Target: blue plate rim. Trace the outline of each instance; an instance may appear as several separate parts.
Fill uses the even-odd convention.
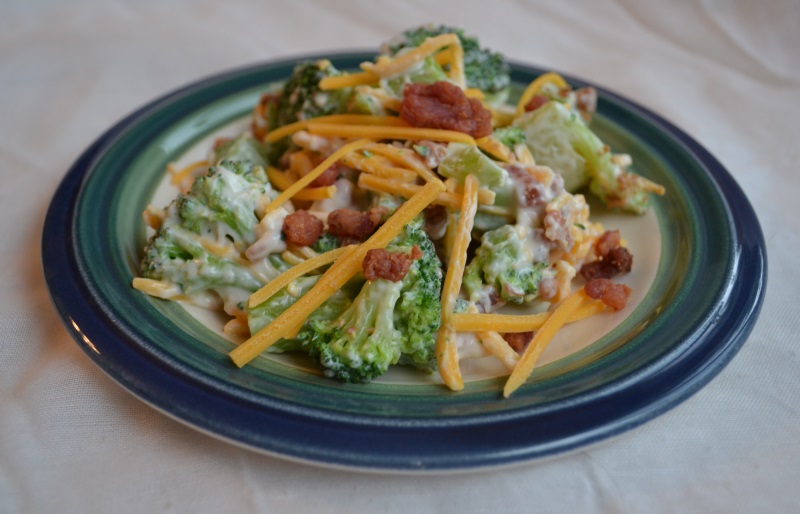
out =
[[[715,182],[728,208],[733,232],[733,249],[736,269],[727,298],[732,300],[689,348],[670,358],[656,381],[644,371],[627,377],[602,396],[581,405],[583,416],[601,415],[613,402],[624,402],[627,411],[584,432],[542,439],[534,445],[528,438],[501,451],[484,441],[484,432],[497,423],[511,423],[526,416],[524,412],[501,416],[454,419],[436,423],[416,422],[396,423],[391,420],[329,419],[305,410],[268,409],[242,395],[175,372],[175,368],[138,349],[124,332],[93,302],[74,255],[71,221],[83,182],[104,150],[112,146],[117,138],[144,117],[186,94],[252,71],[289,65],[299,60],[321,57],[317,55],[305,55],[260,63],[231,70],[201,79],[152,101],[119,121],[89,146],[69,170],[56,191],[46,216],[42,236],[42,261],[45,278],[53,302],[68,332],[103,371],[140,399],[175,418],[205,432],[258,451],[317,464],[383,471],[448,471],[491,468],[559,454],[611,437],[648,421],[682,402],[711,380],[731,360],[751,332],[763,302],[767,272],[766,248],[757,216],[742,190],[720,162],[694,139],[661,116],[606,88],[595,86],[602,97],[610,98],[643,117],[680,144],[701,164]],[[453,436],[455,432],[472,451],[461,455],[456,453],[429,455],[411,452],[382,455],[376,451],[388,437],[408,443],[423,437],[426,448]],[[364,452],[337,451],[333,444],[337,437],[361,436],[366,444]],[[326,442],[307,442],[307,436],[325,422]],[[281,425],[283,440],[258,432],[256,427],[270,426]],[[343,52],[325,54],[330,59],[369,57],[373,53]],[[536,75],[545,70],[513,62],[513,69]],[[564,74],[569,83],[583,85],[592,83]],[[657,398],[642,394],[643,389],[660,391]],[[293,442],[285,438],[292,434],[303,434]],[[749,281],[742,278],[740,270],[748,270]],[[565,413],[556,409],[547,417]],[[102,355],[93,345],[103,345]],[[192,405],[203,405],[201,414]],[[555,421],[541,419],[549,426]]]

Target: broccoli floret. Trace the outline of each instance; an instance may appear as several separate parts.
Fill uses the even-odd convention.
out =
[[[588,183],[590,191],[611,207],[619,208],[641,214],[647,209],[649,194],[653,189],[654,184],[640,176],[625,169],[599,137],[594,134],[580,115],[560,103],[551,101],[537,109],[521,116],[515,120],[514,125],[524,130],[527,144],[537,163],[551,168],[563,176],[566,190],[573,192]]]
[[[517,145],[525,143],[526,140],[524,131],[517,127],[509,126],[494,130],[493,137],[508,147],[512,149]]]
[[[319,275],[301,277],[279,291],[266,301],[247,310],[247,316],[248,324],[251,334],[255,334],[270,323],[311,289],[319,279]],[[328,321],[338,318],[351,303],[350,297],[340,289],[332,295],[319,307],[312,312],[306,324],[318,321]],[[303,350],[301,339],[282,339],[270,347],[270,352],[277,353]]]
[[[269,130],[301,120],[327,115],[345,112],[352,93],[352,88],[346,88],[330,91],[323,91],[319,89],[319,82],[326,77],[336,76],[341,74],[329,61],[322,60],[314,62],[304,62],[297,65],[292,74],[284,86],[277,102],[267,116]]]
[[[332,234],[328,233],[324,233],[311,247],[315,252],[320,253],[325,253],[338,248],[341,246],[341,242],[338,237]]]
[[[347,382],[367,382],[381,375],[393,364],[404,363],[428,371],[434,368],[435,335],[441,322],[440,290],[442,278],[441,265],[430,240],[422,229],[422,218],[417,218],[386,249],[391,252],[410,252],[415,244],[423,251],[422,257],[413,263],[407,275],[399,283],[383,279],[366,282],[353,302],[337,319],[330,321],[313,321],[297,335],[303,342],[303,346],[313,358],[318,359],[326,376],[334,377]]]
[[[438,173],[446,177],[454,177],[459,183],[463,183],[467,175],[474,175],[478,180],[481,186],[487,187],[496,194],[494,205],[505,207],[513,206],[515,192],[513,182],[510,178],[508,171],[501,167],[494,161],[482,152],[475,146],[458,143],[449,143],[447,153],[440,163],[438,169]],[[474,228],[481,231],[497,228],[507,223],[508,219],[492,214],[476,213]]]
[[[145,248],[141,265],[143,277],[176,285],[182,293],[189,295],[210,291],[215,292],[224,300],[226,312],[241,311],[243,298],[280,273],[268,260],[258,265],[242,259],[241,254],[255,239],[255,228],[259,221],[255,213],[262,196],[272,192],[263,169],[244,162],[225,161],[210,168],[207,175],[197,178],[188,193],[180,195],[167,209],[167,215]]]
[[[474,175],[482,186],[489,187],[505,187],[509,182],[508,172],[499,166],[495,162],[480,151],[476,146],[459,143],[450,143],[447,148],[447,153],[442,159],[438,167],[438,173],[443,176],[455,178],[459,183],[463,183],[467,175]]]
[[[467,293],[469,300],[477,304],[482,304],[488,311],[491,307],[490,297],[499,297],[506,302],[518,304],[534,301],[538,294],[538,285],[543,276],[544,270],[548,268],[548,262],[534,261],[532,250],[526,240],[529,228],[518,225],[506,225],[495,230],[489,231],[484,234],[472,260],[466,268],[462,284]]]
[[[256,166],[266,167],[268,165],[266,149],[263,144],[258,141],[248,134],[245,133],[220,145],[215,152],[215,162],[218,163],[222,161],[246,161]]]
[[[212,166],[205,175],[198,177],[194,182],[188,194],[179,196],[175,202],[181,226],[200,235],[213,237],[216,241],[226,237],[235,244],[239,250],[243,250],[255,241],[254,227],[259,223],[255,211],[261,197],[272,192],[263,168],[244,161],[224,161],[216,166]]]
[[[467,86],[471,88],[478,88],[489,94],[497,94],[506,91],[510,84],[510,67],[503,55],[481,47],[478,39],[472,36],[465,35],[463,29],[444,25],[426,25],[407,30],[383,46],[383,53],[393,55],[406,47],[416,47],[423,43],[427,38],[447,33],[454,33],[458,35],[464,52],[464,69]]]
[[[263,286],[264,282],[254,270],[242,264],[234,255],[223,256],[214,254],[205,247],[199,237],[192,232],[172,223],[167,223],[162,226],[146,248],[142,266],[142,277],[169,282],[180,286],[185,294],[192,294],[208,290],[221,290],[228,287],[240,288],[252,292]]]

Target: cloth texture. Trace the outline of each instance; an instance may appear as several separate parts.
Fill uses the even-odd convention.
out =
[[[800,253],[800,236],[791,207],[800,195],[800,3],[793,1],[639,1],[559,2],[504,0],[489,2],[424,1],[384,2],[357,0],[260,1],[116,0],[0,2],[0,211],[0,487],[0,513],[277,512],[542,512],[800,512],[800,387],[799,314],[795,303],[800,274],[792,255]],[[48,204],[71,163],[108,127],[151,99],[210,74],[271,59],[338,50],[371,49],[403,29],[431,21],[462,26],[508,58],[581,77],[626,96],[672,121],[710,150],[740,183],[756,210],[768,245],[769,281],[761,316],[740,352],[713,381],[678,407],[634,430],[569,455],[498,470],[431,476],[369,474],[322,468],[258,454],[195,431],[145,405],[108,378],[74,343],[52,306],[41,270],[41,229]]]

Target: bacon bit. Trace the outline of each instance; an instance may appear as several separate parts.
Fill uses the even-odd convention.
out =
[[[611,231],[605,231],[598,239],[595,244],[595,251],[599,257],[605,258],[611,250],[620,246],[621,240],[621,235],[618,229]]]
[[[633,257],[627,248],[620,246],[621,238],[618,230],[607,231],[602,234],[595,244],[595,252],[598,256],[598,260],[586,264],[581,268],[580,273],[583,278],[587,280],[598,279],[602,278],[607,279],[611,278],[621,273],[627,273],[632,269]]]
[[[604,278],[597,278],[589,281],[584,287],[585,292],[589,297],[602,300],[608,306],[617,311],[623,309],[626,305],[631,293],[631,289],[627,286],[623,284],[615,284],[610,279]]]
[[[309,246],[314,244],[319,238],[323,230],[324,226],[323,222],[305,210],[299,210],[286,216],[283,225],[283,232],[286,237],[286,241],[301,246]]]
[[[575,100],[577,109],[583,114],[589,117],[596,111],[597,103],[597,91],[592,87],[586,86],[575,91]]]
[[[430,84],[407,84],[404,89],[403,98],[400,109],[400,117],[410,125],[416,127],[451,130],[467,133],[476,139],[492,134],[492,113],[484,107],[478,99],[468,98],[459,87],[445,81],[440,81]]]
[[[333,185],[340,176],[342,169],[342,165],[339,163],[334,163],[319,176],[310,183],[308,187],[324,187]]]
[[[344,241],[353,241],[360,242],[364,240],[373,233],[378,226],[383,222],[388,211],[382,207],[373,207],[367,212],[363,212],[348,208],[338,209],[330,212],[328,216],[328,231]]]
[[[545,104],[550,101],[548,96],[540,94],[536,94],[531,99],[524,107],[525,112],[529,112],[533,111],[537,109]]]
[[[367,252],[362,262],[362,265],[365,278],[370,281],[382,278],[394,282],[398,282],[406,276],[414,260],[418,259],[422,256],[422,252],[416,244],[410,254],[399,252],[390,252],[384,249],[372,249]]]
[[[442,205],[431,205],[423,211],[425,219],[425,223],[423,228],[428,235],[433,240],[438,240],[444,237],[447,228],[448,216],[447,208]]]
[[[534,334],[531,330],[527,332],[513,333],[508,333],[502,334],[503,339],[507,341],[510,347],[519,354],[521,354],[532,339]]]

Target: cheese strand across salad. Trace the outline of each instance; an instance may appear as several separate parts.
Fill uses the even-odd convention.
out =
[[[631,290],[612,279],[631,270],[633,259],[619,233],[591,220],[584,193],[593,195],[610,208],[635,215],[646,212],[650,196],[665,194],[663,187],[630,170],[631,157],[614,153],[590,128],[598,94],[590,86],[575,90],[560,76],[550,72],[532,81],[515,104],[509,104],[510,68],[502,55],[488,50],[458,28],[431,25],[408,30],[382,46],[380,54],[351,73],[339,71],[328,61],[300,62],[280,89],[264,94],[254,107],[250,127],[234,138],[218,140],[206,159],[169,172],[180,193],[167,207],[149,206],[142,215],[151,231],[133,287],[153,297],[202,305],[231,316],[223,331],[242,343],[230,353],[233,364],[241,368],[263,352],[303,352],[316,362],[325,376],[348,382],[368,383],[395,365],[411,366],[425,373],[440,373],[444,384],[454,391],[463,388],[458,338],[463,335],[500,361],[511,376],[502,393],[508,397],[530,377],[540,353],[564,324],[624,308]],[[507,305],[527,307],[540,313],[516,316],[498,311]]]

